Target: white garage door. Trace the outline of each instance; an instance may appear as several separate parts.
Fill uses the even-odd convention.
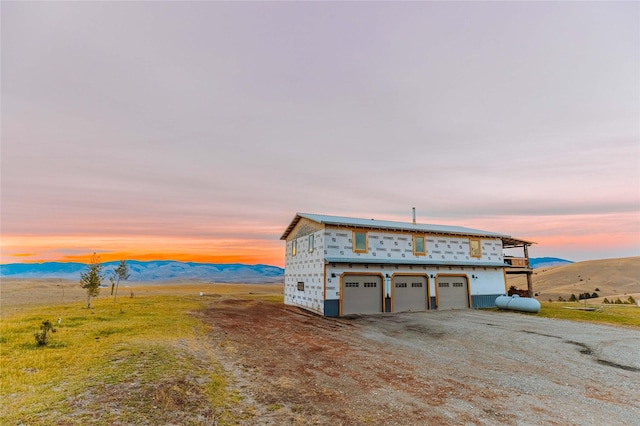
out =
[[[382,312],[383,296],[383,290],[382,279],[380,276],[366,275],[347,275],[343,277],[342,286],[342,315],[374,313]]]
[[[424,276],[402,276],[394,276],[392,281],[393,301],[393,308],[394,312],[413,311],[424,311],[428,309],[427,300],[427,278]]]
[[[469,308],[467,277],[453,277],[438,277],[436,286],[437,290],[438,309],[460,309]]]

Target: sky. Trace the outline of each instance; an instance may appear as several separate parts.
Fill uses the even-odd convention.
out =
[[[640,6],[639,2],[19,2],[1,2],[1,132],[0,263],[85,260],[96,251],[103,261],[122,259],[170,259],[195,262],[284,264],[285,244],[279,238],[297,212],[408,221],[415,206],[418,222],[483,229],[538,243],[530,248],[531,257],[554,256],[576,261],[640,255]]]

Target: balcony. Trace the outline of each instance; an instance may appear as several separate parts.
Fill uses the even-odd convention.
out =
[[[504,261],[513,268],[529,268],[529,262],[528,258],[508,257],[505,256]]]

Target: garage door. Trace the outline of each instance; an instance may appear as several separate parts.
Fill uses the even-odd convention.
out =
[[[424,276],[404,276],[394,276],[392,280],[393,302],[393,308],[394,312],[413,311],[424,311],[428,309],[427,300],[427,278]]]
[[[382,296],[383,292],[382,277],[370,275],[344,275],[342,283],[342,315],[355,314],[375,313],[382,312]]]
[[[463,309],[469,307],[468,296],[468,285],[466,277],[437,277],[437,289],[438,309]]]

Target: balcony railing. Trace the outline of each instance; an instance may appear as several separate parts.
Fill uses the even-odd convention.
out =
[[[529,267],[529,263],[527,258],[505,257],[504,260],[507,264],[514,268],[527,268]]]

